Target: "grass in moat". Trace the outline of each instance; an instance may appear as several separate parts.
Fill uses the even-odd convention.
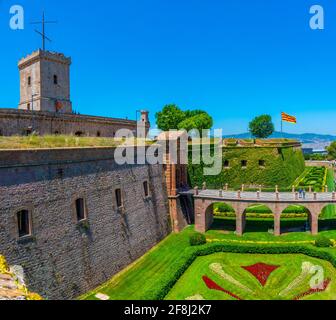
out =
[[[145,294],[155,282],[159,281],[166,268],[178,258],[189,245],[189,235],[193,232],[193,228],[189,228],[178,234],[172,234],[131,266],[115,276],[106,284],[83,297],[80,299],[96,300],[95,296],[98,292],[108,295],[111,300],[145,300],[146,298]]]
[[[111,279],[111,280],[95,290],[79,298],[81,299],[92,300],[96,300],[96,294],[100,293],[108,295],[111,300],[147,300],[146,293],[161,282],[162,277],[171,264],[172,264],[190,247],[189,242],[189,236],[194,232],[194,228],[190,226],[181,233],[169,235],[166,239],[135,263]],[[276,237],[266,232],[247,232],[242,237],[238,237],[232,232],[228,232],[217,230],[211,230],[206,233],[207,239],[243,241],[258,241],[281,242],[312,241],[317,238],[307,233],[291,233]],[[336,231],[328,231],[320,233],[332,239],[336,239]],[[336,250],[332,248],[327,250]]]
[[[142,140],[136,139],[131,139],[127,140],[110,138],[94,137],[80,137],[68,135],[49,135],[45,136],[31,135],[29,136],[22,136],[0,137],[0,150],[16,149],[20,150],[23,149],[38,149],[61,148],[74,148],[97,147],[116,147],[122,143],[132,145]],[[148,144],[151,142],[147,141],[145,142]]]
[[[309,272],[309,267],[314,266],[319,266],[323,268],[325,279],[330,279],[331,283],[325,292],[317,293],[305,297],[305,299],[332,300],[336,299],[336,270],[329,262],[301,255],[295,255],[291,254],[285,255],[236,254],[225,253],[218,253],[203,257],[199,257],[194,262],[178,281],[166,297],[166,300],[179,300],[198,299],[202,298],[206,300],[237,300],[238,297],[244,300],[292,300],[311,289],[310,283],[312,276]],[[279,268],[271,273],[264,288],[254,275],[241,267],[251,266],[260,263],[278,267]],[[204,275],[206,277],[225,290],[233,294],[237,297],[233,297],[227,293],[216,290],[210,290],[205,283],[203,279]],[[302,275],[302,267],[308,264],[308,270]]]

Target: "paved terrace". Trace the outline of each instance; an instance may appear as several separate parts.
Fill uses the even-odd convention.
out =
[[[318,219],[324,207],[332,204],[336,204],[336,192],[330,192],[321,193],[311,192],[307,192],[304,198],[300,196],[298,192],[276,192],[272,193],[262,192],[245,192],[239,191],[235,192],[219,190],[199,190],[197,189],[188,191],[181,191],[180,194],[193,194],[195,205],[195,227],[198,232],[206,232],[211,226],[213,222],[213,204],[220,202],[225,203],[231,206],[234,210],[236,214],[236,232],[238,236],[243,234],[246,222],[246,209],[254,204],[261,204],[265,205],[271,209],[274,215],[274,235],[281,235],[281,214],[289,205],[301,205],[307,208],[309,212],[309,218],[312,234],[316,235],[318,232]]]

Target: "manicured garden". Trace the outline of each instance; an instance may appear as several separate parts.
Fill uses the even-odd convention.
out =
[[[334,300],[336,297],[336,270],[329,262],[301,255],[290,254],[286,255],[274,255],[218,253],[197,258],[191,266],[182,276],[166,297],[169,300],[272,300],[276,299],[281,300],[300,300],[301,297],[307,299]],[[316,290],[311,291],[310,282],[314,274],[314,270],[317,266],[322,267],[324,271],[323,278],[319,284],[321,285],[320,290]]]
[[[280,290],[271,287],[280,284],[282,289],[292,281],[283,280],[286,270],[292,270],[292,280],[300,275],[303,260],[323,266],[331,280],[327,287],[325,292],[307,296],[305,299],[315,298],[320,299],[335,298],[336,288],[334,288],[334,270],[326,261],[336,267],[336,249],[330,247],[326,248],[320,248],[315,245],[315,241],[322,235],[327,239],[336,239],[336,231],[330,231],[322,232],[318,238],[306,233],[290,233],[277,238],[266,232],[247,232],[241,237],[218,230],[211,230],[206,233],[207,244],[190,246],[190,237],[194,232],[192,226],[178,234],[173,234],[131,266],[111,279],[108,283],[80,298],[83,299],[95,300],[98,293],[106,295],[112,300],[158,300],[174,298],[185,299],[200,295],[206,299],[230,299],[234,296],[226,294],[226,290],[243,299],[250,299],[249,293],[237,291],[229,284],[220,280],[208,266],[216,263],[221,265],[226,271],[227,264],[232,270],[255,263],[273,264],[280,266],[269,279],[266,284],[267,290],[261,294],[263,290],[256,281],[247,274],[236,280],[246,286],[251,284],[250,290],[259,290],[260,295],[253,297],[257,299],[292,299],[296,295],[305,294],[307,287],[305,281],[294,290],[284,296],[278,297]],[[237,257],[230,262],[226,255],[230,253],[239,253]],[[185,277],[190,277],[194,272],[196,277],[188,282]],[[253,260],[245,260],[253,255],[259,255]],[[282,260],[274,260],[281,253]],[[209,289],[209,287],[220,288],[224,290]],[[286,258],[285,254],[295,255],[295,260],[291,255]],[[239,270],[234,271],[239,273],[247,271]],[[183,282],[189,285],[183,287]],[[234,277],[236,273],[229,274]],[[317,261],[311,258],[321,259]],[[178,291],[179,287],[184,289]]]
[[[323,167],[306,167],[304,176],[300,179],[297,182],[296,186],[299,188],[308,190],[310,188],[315,192],[324,192],[325,190],[325,186],[327,186],[327,178],[329,173],[327,168]]]

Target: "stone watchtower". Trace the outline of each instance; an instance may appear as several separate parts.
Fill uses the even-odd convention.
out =
[[[72,104],[70,100],[70,72],[71,58],[67,58],[63,54],[57,53],[53,53],[48,51],[38,50],[20,61],[18,65],[20,73],[20,98],[19,109],[24,110],[29,110],[47,112],[72,113]]]

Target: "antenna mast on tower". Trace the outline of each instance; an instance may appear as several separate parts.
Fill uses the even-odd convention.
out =
[[[55,24],[58,22],[56,21],[46,21],[45,18],[45,14],[43,10],[42,21],[30,23],[37,25],[37,24],[42,25],[42,32],[35,30],[35,32],[42,36],[42,49],[44,52],[46,47],[45,45],[45,41],[47,40],[51,42],[52,42],[52,40],[46,36],[45,31],[45,25],[48,24]]]

